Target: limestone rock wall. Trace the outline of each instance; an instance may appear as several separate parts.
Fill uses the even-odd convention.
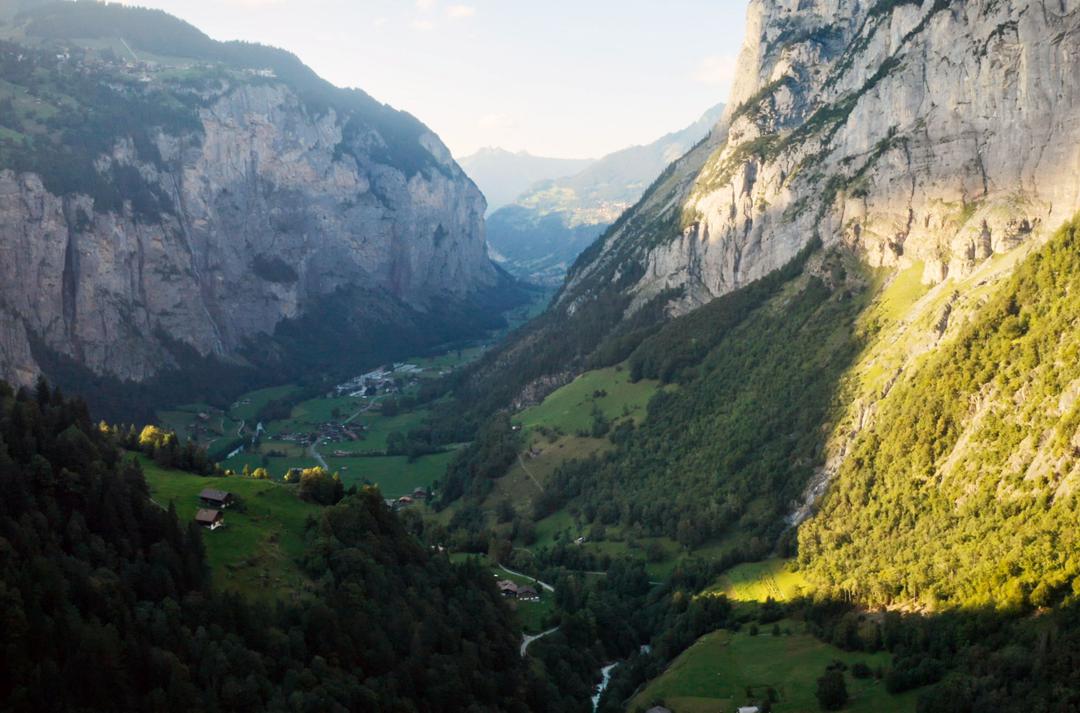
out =
[[[483,225],[484,199],[433,133],[419,138],[431,166],[412,173],[379,157],[383,139],[376,128],[345,132],[347,117],[310,111],[287,86],[270,82],[233,86],[199,110],[202,135],[158,135],[159,162],[145,162],[128,140],[119,139],[112,153],[99,159],[103,169],[113,163],[132,166],[171,200],[173,209],[150,221],[129,206],[118,212],[96,211],[89,196],[50,194],[37,175],[0,171],[0,372],[24,384],[38,371],[29,347],[30,335],[97,372],[139,382],[173,365],[165,339],[188,345],[199,353],[233,358],[246,342],[271,332],[281,320],[299,315],[313,301],[342,287],[378,288],[422,311],[435,300],[460,298],[496,282],[496,272],[486,256]]]

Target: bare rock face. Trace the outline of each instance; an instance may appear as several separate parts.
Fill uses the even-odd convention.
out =
[[[439,301],[458,299],[496,283],[497,273],[486,256],[483,226],[484,199],[433,133],[423,133],[415,150],[424,162],[420,169],[399,165],[385,156],[386,139],[376,127],[351,124],[332,109],[314,112],[284,83],[262,82],[231,85],[198,110],[202,134],[158,134],[156,142],[161,162],[147,162],[128,140],[118,140],[111,154],[100,157],[99,167],[133,166],[172,206],[151,219],[128,204],[120,211],[98,211],[88,195],[52,195],[37,174],[0,171],[0,373],[23,384],[33,379],[38,369],[30,348],[31,338],[99,373],[139,382],[175,365],[166,342],[184,344],[199,353],[233,360],[242,346],[272,332],[281,320],[298,316],[315,301],[345,287],[379,290],[420,311]]]
[[[874,266],[907,266],[921,261],[927,283],[968,275],[991,256],[1041,238],[1080,209],[1080,7],[1078,0],[924,0],[752,0],[736,85],[726,113],[709,140],[675,165],[664,182],[610,233],[592,260],[573,274],[559,301],[567,311],[595,290],[601,276],[634,274],[623,291],[632,297],[630,312],[673,287],[683,294],[669,309],[678,314],[750,282],[785,264],[812,240],[852,245]]]

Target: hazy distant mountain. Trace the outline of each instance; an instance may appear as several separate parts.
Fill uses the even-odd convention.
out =
[[[573,175],[595,162],[595,159],[565,159],[534,156],[524,151],[515,153],[501,148],[484,148],[469,156],[457,160],[459,164],[479,187],[487,199],[489,214],[510,202],[537,182]]]
[[[509,205],[494,212],[488,217],[487,234],[492,256],[514,274],[537,283],[558,285],[574,259],[629,207],[635,203],[649,185],[667,166],[680,157],[704,137],[720,118],[724,106],[720,104],[709,109],[693,124],[647,145],[630,147],[605,156],[572,176],[544,180],[534,184]],[[463,160],[462,165],[472,174]]]

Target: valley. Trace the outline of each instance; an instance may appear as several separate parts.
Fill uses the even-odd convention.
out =
[[[333,75],[367,83],[431,121],[324,79],[286,50],[213,36],[162,10],[90,2],[0,1],[0,656],[2,711],[497,713],[1070,713],[1080,709],[1080,120],[1080,0],[750,0],[738,59],[703,21],[709,2],[644,15],[636,4],[575,10],[421,2],[335,10],[350,36],[304,31],[350,61]],[[657,136],[689,106],[713,106],[694,124],[637,147],[626,136]],[[521,144],[526,138],[572,160],[477,146]],[[251,31],[296,11],[292,0],[261,9]],[[616,92],[626,97],[586,116],[591,99]]]

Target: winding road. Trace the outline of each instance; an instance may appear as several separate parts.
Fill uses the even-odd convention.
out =
[[[508,574],[533,580],[544,589],[550,592],[554,592],[555,591],[553,586],[547,583],[541,581],[523,573],[512,570],[499,563],[499,567]]]
[[[520,653],[523,658],[526,655],[528,646],[533,642],[558,630],[558,626],[535,635],[524,635],[520,649]]]

